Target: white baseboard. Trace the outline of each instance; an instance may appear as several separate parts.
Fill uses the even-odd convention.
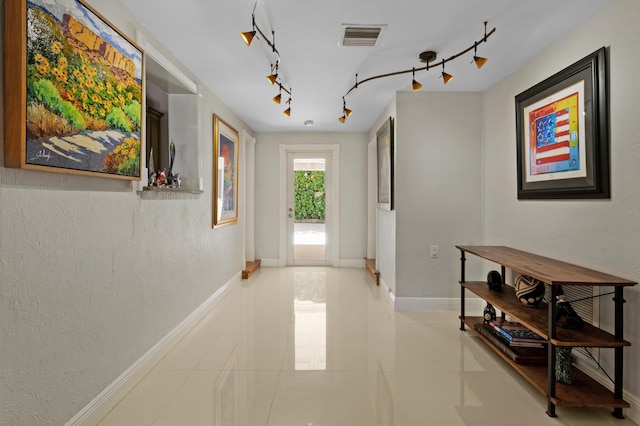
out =
[[[342,268],[364,268],[366,267],[366,263],[364,258],[362,259],[340,259],[339,263],[339,267]]]
[[[66,423],[65,426],[72,426],[95,425],[111,411],[117,404],[195,325],[197,325],[206,315],[234,285],[241,281],[241,272],[237,273],[233,278],[224,285],[140,358]]]
[[[339,259],[339,267],[344,268],[365,268],[365,259]],[[261,267],[280,267],[279,259],[261,259]]]
[[[395,297],[395,309],[400,310],[444,311],[460,311],[460,298],[435,298],[413,297]],[[467,298],[465,302],[465,312],[474,315],[482,315],[486,303],[483,299]]]

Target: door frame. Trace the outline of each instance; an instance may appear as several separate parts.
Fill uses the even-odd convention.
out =
[[[280,158],[280,171],[279,212],[280,217],[279,222],[279,267],[283,267],[287,266],[288,260],[288,247],[287,240],[288,236],[287,217],[287,180],[288,158],[288,153],[311,153],[326,154],[331,156],[331,187],[327,189],[325,196],[332,216],[330,228],[325,230],[328,238],[331,242],[331,259],[326,259],[328,265],[336,267],[340,267],[339,238],[339,164],[339,144],[279,144]]]

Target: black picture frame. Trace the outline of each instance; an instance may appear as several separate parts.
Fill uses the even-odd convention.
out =
[[[517,138],[517,199],[587,199],[610,198],[609,163],[609,139],[606,48],[603,47],[515,97]]]

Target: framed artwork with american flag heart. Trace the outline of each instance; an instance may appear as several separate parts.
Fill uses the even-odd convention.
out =
[[[609,155],[607,101],[606,50],[602,48],[516,96],[517,162],[518,199],[582,199],[610,197],[609,170]]]

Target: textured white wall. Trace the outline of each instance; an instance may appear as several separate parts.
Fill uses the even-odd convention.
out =
[[[482,106],[480,93],[468,93],[404,92],[397,94],[396,151],[396,236],[397,240],[396,267],[396,296],[401,297],[419,297],[442,298],[459,296],[459,288],[456,284],[459,279],[459,251],[454,248],[456,244],[481,243],[482,229]],[[430,245],[439,246],[439,258],[430,258]]]
[[[633,0],[619,0],[566,37],[546,50],[528,64],[485,93],[484,107],[485,111],[485,234],[487,244],[508,245],[596,269],[636,281],[640,281],[640,143],[640,121],[637,116],[640,105],[640,82],[637,77],[640,60],[638,23],[640,19],[640,2]],[[514,96],[603,46],[609,47],[610,157],[612,196],[610,200],[582,201],[518,201],[516,176],[515,109]],[[625,388],[638,398],[640,394],[640,288],[635,287],[625,292],[625,336],[633,345],[625,351]],[[600,302],[603,309],[602,324],[612,329],[611,300],[607,297]],[[612,373],[612,354],[605,350],[605,368]]]
[[[279,144],[340,144],[340,180],[339,184],[340,194],[340,257],[345,260],[362,259],[366,256],[367,228],[367,135],[363,133],[257,133],[255,182],[256,204],[255,242],[256,258],[273,260],[279,258],[279,169]]]
[[[205,183],[203,195],[149,196],[142,198],[133,191],[134,184],[117,180],[0,168],[0,425],[62,424],[69,419],[224,284],[242,270],[242,223],[211,230],[211,204],[212,113],[219,114],[239,131],[246,126],[211,93],[204,89],[201,115],[202,132],[199,140],[188,141],[200,145]],[[95,6],[115,25],[133,36],[136,25],[111,1],[108,10],[96,0]],[[0,152],[0,165],[5,160]]]

